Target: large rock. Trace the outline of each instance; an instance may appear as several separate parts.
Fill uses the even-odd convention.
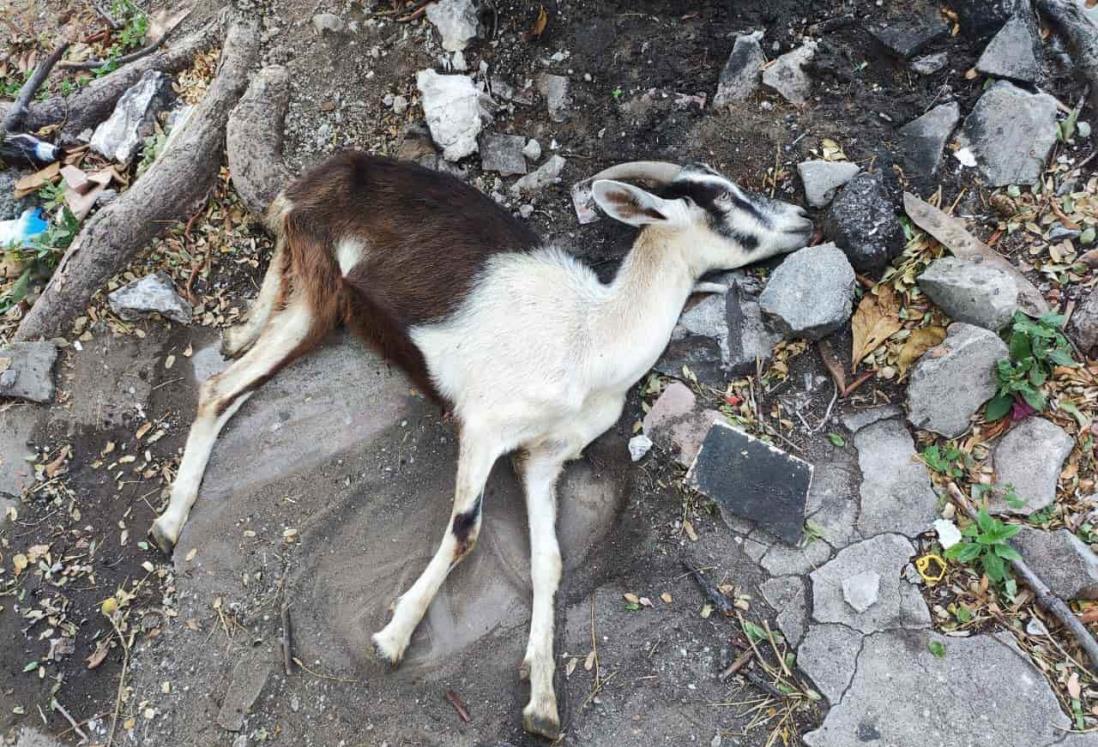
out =
[[[950,6],[958,15],[961,28],[966,36],[978,38],[987,38],[994,34],[1015,14],[1029,8],[1028,0],[951,0]]]
[[[902,59],[909,59],[920,52],[932,43],[947,36],[950,28],[936,11],[931,13],[905,13],[895,18],[870,27],[870,32],[889,52]]]
[[[786,336],[820,339],[842,326],[850,318],[855,282],[855,274],[845,255],[832,243],[800,250],[790,255],[773,272],[759,300],[762,311]]]
[[[1055,500],[1058,480],[1063,463],[1074,447],[1074,440],[1061,428],[1048,420],[1035,416],[1027,419],[1015,427],[1003,437],[995,447],[993,455],[997,483],[1003,486],[1013,486],[1015,493],[1025,503],[1019,508],[1010,507],[1001,497],[991,504],[990,511],[998,513],[1014,513],[1028,515],[1049,505]]]
[[[841,550],[831,561],[811,573],[813,602],[812,617],[817,622],[842,624],[866,634],[896,628],[914,628],[929,627],[930,613],[917,587],[902,578],[902,570],[916,552],[908,538],[895,534],[880,534]],[[875,572],[879,578],[875,597],[861,611],[847,601],[848,589],[854,581],[867,571]]]
[[[909,175],[927,181],[933,178],[937,173],[945,146],[960,120],[960,107],[955,101],[937,106],[900,128],[899,132],[905,168]]]
[[[52,342],[17,342],[0,349],[0,398],[12,398],[44,403],[52,401],[55,392],[52,370],[57,358],[57,349]]]
[[[949,438],[957,437],[968,429],[970,419],[980,406],[995,394],[997,387],[995,373],[996,362],[1009,356],[1006,344],[993,332],[958,321],[949,327],[946,339],[939,345],[927,351],[918,361],[912,370],[909,383],[907,401],[909,421],[917,428],[933,431]]]
[[[806,41],[802,46],[779,57],[762,72],[762,83],[777,92],[788,101],[795,104],[802,104],[806,102],[811,89],[811,80],[803,68],[814,58],[817,45],[815,41]]]
[[[1057,103],[1055,98],[1045,93],[1029,93],[1006,81],[999,81],[985,91],[965,121],[962,131],[962,140],[974,153],[982,178],[991,187],[1021,184],[1035,184],[1040,177],[1057,135],[1056,121]]]
[[[109,294],[108,300],[112,310],[125,320],[132,321],[157,313],[166,318],[184,324],[190,323],[192,315],[192,305],[177,294],[168,275],[162,272],[156,272],[130,283]]]
[[[898,419],[888,419],[871,424],[860,430],[854,436],[862,479],[860,491],[861,507],[857,527],[864,537],[884,532],[895,532],[912,538],[928,530],[936,515],[937,497],[932,488],[926,466],[917,459],[913,439]]]
[[[443,151],[444,158],[450,161],[456,161],[476,151],[484,113],[480,104],[479,93],[470,77],[463,75],[441,75],[428,68],[417,73],[417,86],[422,96],[422,105],[429,130],[434,141]]]
[[[892,205],[888,198],[881,176],[863,172],[853,177],[833,201],[823,226],[824,234],[845,252],[852,266],[859,272],[879,271],[903,250],[903,232]]]
[[[808,204],[813,207],[821,208],[829,204],[834,197],[837,190],[848,182],[860,171],[860,167],[852,162],[842,161],[810,160],[799,163],[797,168],[803,184]]]
[[[821,693],[833,705],[837,705],[855,673],[858,652],[861,646],[862,634],[844,625],[834,624],[816,624],[809,627],[797,650],[797,664],[813,681]]]
[[[1084,291],[1086,294],[1076,307],[1070,319],[1066,328],[1067,333],[1086,356],[1093,358],[1098,356],[1098,288],[1092,288]]]
[[[975,325],[996,332],[1008,324],[1018,308],[1018,287],[1014,276],[991,264],[970,262],[953,257],[945,257],[932,262],[918,279],[919,288],[953,320]]]
[[[1036,83],[1041,77],[1040,66],[1035,51],[1034,25],[1028,17],[1028,11],[1015,15],[1004,25],[987,46],[976,64],[976,70],[990,76],[1009,79],[1028,84]]]
[[[440,0],[428,5],[426,9],[427,19],[438,31],[443,49],[450,52],[464,51],[470,40],[476,37],[478,22],[476,8],[472,0]]]
[[[829,659],[835,667],[846,667],[843,656],[856,655],[856,670],[838,705],[834,703],[820,728],[803,736],[808,747],[850,747],[863,744],[896,747],[974,747],[979,744],[1000,747],[1049,747],[1060,744],[1070,721],[1060,709],[1057,698],[1045,680],[1010,638],[983,634],[967,638],[946,637],[922,630],[885,632],[865,637],[860,650],[836,650]],[[930,650],[932,642],[945,651],[940,657]]]
[[[722,107],[746,99],[756,90],[760,79],[760,71],[766,59],[760,44],[763,34],[762,30],[750,34],[737,36],[732,51],[721,72],[716,93],[713,100],[714,107]]]
[[[137,82],[120,97],[110,117],[94,130],[90,143],[91,149],[108,159],[127,164],[141,147],[145,139],[153,134],[157,114],[167,106],[172,96],[171,79],[160,71],[150,70],[145,72]]]
[[[1028,565],[1049,587],[1053,594],[1065,600],[1081,599],[1098,600],[1098,558],[1090,548],[1068,529],[1049,531],[1024,526],[1014,539],[1014,543]]]

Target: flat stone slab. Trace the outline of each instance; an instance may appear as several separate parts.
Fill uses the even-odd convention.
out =
[[[930,613],[917,588],[902,578],[902,569],[915,553],[915,548],[907,538],[896,534],[881,534],[842,549],[833,559],[811,574],[813,601],[813,619],[817,622],[842,624],[865,633],[898,628],[920,628],[930,625]],[[847,591],[851,581],[872,570],[879,578],[877,597],[860,611],[848,602]]]
[[[1029,93],[1006,81],[999,81],[985,91],[964,122],[962,141],[973,151],[982,177],[989,187],[1013,185],[1034,184],[1040,177],[1057,135],[1056,119],[1057,100],[1047,93]]]
[[[844,625],[834,624],[814,624],[809,627],[797,650],[797,664],[814,682],[822,695],[833,705],[837,704],[848,686],[855,671],[857,659],[863,637],[861,633]]]
[[[870,32],[881,44],[893,54],[902,59],[909,59],[920,52],[932,43],[947,36],[950,29],[938,13],[928,14],[914,13],[905,15],[887,22],[871,27]]]
[[[899,419],[889,419],[876,422],[858,431],[854,437],[862,476],[860,510],[857,526],[863,537],[886,532],[895,532],[912,538],[927,530],[936,517],[937,497],[932,487],[926,466],[917,459],[912,437]]]
[[[960,120],[960,107],[955,101],[935,107],[900,128],[899,132],[905,166],[910,175],[927,180],[931,179],[937,174],[945,146]]]
[[[826,541],[819,539],[814,539],[793,547],[777,542],[773,536],[761,530],[757,530],[751,534],[750,539],[770,546],[759,562],[767,572],[777,576],[805,574],[821,566],[830,558],[832,549]]]
[[[1008,79],[1029,84],[1035,83],[1041,78],[1041,69],[1035,51],[1034,25],[1023,12],[1013,15],[991,40],[976,63],[976,70],[989,76]]]
[[[710,429],[687,476],[688,482],[701,493],[714,500],[722,510],[751,521],[793,546],[801,539],[803,532],[805,504],[812,477],[812,465],[722,422],[716,422]]]
[[[857,523],[859,511],[859,486],[861,479],[854,450],[850,448],[837,449],[833,456],[816,464],[806,505],[807,523],[813,531],[833,547],[841,548],[860,538]]]
[[[914,366],[909,380],[907,403],[909,420],[915,427],[933,431],[949,438],[957,437],[968,429],[971,417],[996,391],[995,364],[1010,355],[1006,344],[993,332],[971,325],[958,322],[951,325],[943,342],[927,351]]]
[[[688,467],[693,461],[713,423],[723,420],[723,415],[715,410],[696,411],[696,398],[691,390],[681,382],[675,381],[667,387],[646,415],[643,422],[643,431],[655,444],[668,451],[682,465]]]
[[[989,634],[957,639],[921,630],[884,632],[865,637],[860,650],[839,644],[828,651],[823,661],[813,662],[813,669],[820,671],[830,662],[839,667],[847,666],[844,659],[856,656],[856,672],[838,704],[834,703],[820,729],[803,736],[808,747],[850,747],[863,744],[900,747],[972,747],[979,744],[1000,747],[1050,747],[1061,742],[1070,723],[1041,674],[1015,646]],[[944,656],[936,656],[928,649],[932,640],[944,647]],[[806,638],[806,644],[813,639],[813,628]]]
[[[801,337],[818,340],[842,326],[851,317],[855,280],[854,271],[843,252],[831,243],[802,249],[791,254],[773,272],[758,300],[763,314],[788,337]]]
[[[989,510],[993,513],[1011,513],[1028,515],[1049,505],[1055,500],[1059,475],[1064,461],[1074,447],[1074,441],[1068,433],[1054,423],[1034,415],[1012,428],[995,446],[993,456],[997,482],[1004,486],[1012,485],[1016,494],[1025,504],[1018,508],[1010,506],[1001,498],[991,503]]]
[[[919,288],[953,320],[975,325],[996,332],[1002,329],[1010,320],[1019,307],[1018,301],[1019,289],[1014,277],[1005,271],[990,264],[970,262],[954,257],[944,257],[931,263],[918,279]]]
[[[10,408],[0,412],[0,494],[19,495],[34,483],[34,470],[27,457],[34,455],[27,442],[31,437],[37,422],[40,408],[27,405]]]
[[[1046,583],[1054,594],[1064,600],[1083,599],[1093,600],[1098,598],[1098,558],[1087,545],[1068,529],[1049,531],[1023,526],[1013,541],[1016,547],[1032,570]]]
[[[53,379],[53,368],[58,355],[57,347],[50,342],[17,342],[0,349],[0,398],[11,398],[43,403],[52,401],[55,390]]]
[[[527,173],[526,158],[523,151],[525,147],[525,137],[518,135],[514,135],[491,132],[485,132],[480,135],[479,145],[482,170],[498,172],[501,176],[522,175]]]

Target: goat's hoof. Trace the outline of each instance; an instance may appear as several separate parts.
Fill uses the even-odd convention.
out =
[[[158,518],[151,526],[148,533],[150,538],[156,545],[166,556],[171,557],[176,543],[175,539],[169,536],[162,526]]]
[[[404,650],[404,646],[399,646],[382,631],[374,634],[371,638],[374,653],[377,658],[387,663],[393,668],[399,665],[403,656]]]
[[[557,740],[560,736],[560,724],[555,702],[551,702],[536,704],[532,701],[523,710],[523,728],[529,733],[538,735],[552,741]]]

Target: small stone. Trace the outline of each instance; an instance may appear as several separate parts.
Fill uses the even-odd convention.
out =
[[[1092,288],[1085,291],[1086,295],[1076,307],[1066,327],[1066,332],[1086,356],[1093,357],[1098,357],[1098,289]]]
[[[426,9],[427,20],[438,30],[443,49],[450,52],[459,52],[465,49],[471,39],[476,38],[478,22],[476,8],[472,0],[439,0],[428,5]]]
[[[842,580],[843,596],[848,605],[858,612],[863,613],[878,602],[881,577],[877,572],[869,570],[861,572]]]
[[[1035,52],[1035,41],[1033,24],[1027,18],[1028,12],[1016,14],[1004,25],[987,46],[976,64],[976,69],[983,74],[1000,78],[1005,78],[1024,83],[1035,83],[1041,78],[1040,67]]]
[[[938,72],[944,68],[948,62],[948,52],[940,52],[919,57],[911,61],[910,66],[913,72],[926,76],[932,75]]]
[[[939,519],[934,521],[933,525],[937,535],[939,543],[944,550],[947,550],[961,541],[962,535],[954,522],[947,519]]]
[[[631,460],[634,463],[640,461],[651,450],[653,443],[649,437],[643,434],[639,434],[631,438],[628,444],[628,448]]]
[[[937,497],[932,488],[928,471],[924,463],[918,460],[913,440],[900,420],[888,419],[871,424],[858,431],[854,437],[862,479],[860,490],[861,503],[857,526],[863,537],[892,531],[912,538],[927,530],[936,515]]]
[[[497,171],[501,176],[520,175],[527,173],[526,159],[523,154],[525,138],[521,136],[496,133],[492,132],[485,132],[480,137],[479,145],[482,169],[486,171]]]
[[[1049,631],[1043,622],[1035,616],[1030,618],[1026,625],[1026,633],[1031,636],[1045,636],[1049,635]]]
[[[702,494],[714,500],[722,510],[752,522],[791,545],[799,542],[803,532],[805,503],[812,475],[812,465],[718,420],[711,427],[687,475],[688,482]]]
[[[1090,548],[1068,529],[1049,531],[1024,526],[1012,541],[1029,567],[1047,584],[1054,595],[1066,601],[1079,599],[1092,600],[1098,599],[1098,557]]]
[[[535,139],[530,139],[523,148],[522,153],[530,161],[535,162],[541,158],[542,152],[542,148],[539,142]]]
[[[920,52],[932,43],[947,36],[950,28],[938,13],[928,14],[917,14],[905,14],[898,18],[885,23],[870,27],[870,33],[889,51],[902,59],[909,59]]]
[[[913,175],[925,179],[932,179],[937,173],[945,146],[960,120],[960,107],[955,101],[932,108],[921,116],[900,128],[903,156],[907,170]]]
[[[843,253],[832,243],[802,249],[790,255],[773,272],[759,300],[761,310],[788,337],[801,337],[818,340],[839,328],[850,318],[855,282],[854,271]]]
[[[737,36],[732,51],[721,72],[716,93],[713,100],[714,107],[722,107],[748,98],[757,88],[760,78],[760,71],[766,59],[760,44],[763,35],[763,31],[757,31],[752,34]]]
[[[859,511],[859,501],[858,486],[861,480],[856,457],[849,449],[838,449],[827,459],[818,461],[814,466],[813,478],[806,504],[807,524],[817,534],[830,545],[840,549],[861,538],[856,523]]]
[[[1045,93],[1029,93],[1006,81],[998,81],[984,92],[965,121],[962,131],[962,147],[971,147],[982,176],[989,187],[1034,184],[1040,179],[1045,163],[1057,137],[1056,117],[1057,103],[1055,98]]]
[[[524,219],[529,219],[533,214],[535,209],[532,204],[527,203],[520,206],[518,210],[520,216]]]
[[[814,58],[817,46],[815,41],[807,41],[800,47],[779,57],[762,72],[762,83],[779,93],[789,102],[798,105],[806,102],[811,89],[811,80],[803,68]]]
[[[569,80],[566,76],[544,73],[538,76],[537,83],[538,91],[545,99],[548,112],[551,120],[558,123],[567,121],[570,102]]]
[[[317,33],[322,35],[326,33],[335,34],[341,33],[344,28],[344,23],[340,17],[331,13],[320,13],[313,16],[312,23]]]
[[[1078,138],[1085,140],[1091,137],[1092,128],[1089,122],[1081,120],[1077,122],[1076,129]]]
[[[463,75],[441,75],[428,68],[417,73],[417,86],[422,95],[422,105],[433,142],[443,149],[443,157],[449,161],[456,161],[476,151],[478,146],[477,138],[481,130],[483,111],[480,104],[479,94],[471,77]]]
[[[957,321],[948,328],[946,339],[939,345],[927,351],[917,362],[911,372],[907,399],[909,420],[915,427],[933,431],[949,438],[955,438],[967,430],[972,416],[997,390],[995,367],[998,361],[1009,356],[1006,344],[995,334],[985,329]]]
[[[144,73],[138,81],[119,98],[110,117],[96,127],[90,141],[91,149],[108,159],[128,164],[144,144],[144,140],[153,133],[158,112],[166,108],[172,97],[171,79],[161,71],[149,70]]]
[[[844,251],[856,272],[868,272],[882,269],[903,250],[904,242],[902,229],[886,192],[881,175],[862,172],[852,178],[833,201],[823,225],[824,235]]]
[[[173,288],[171,279],[166,273],[156,272],[130,283],[109,294],[108,299],[111,309],[124,320],[133,321],[155,313],[182,324],[190,324],[192,313],[191,304],[177,294]]]
[[[1001,497],[991,503],[989,510],[993,513],[1011,513],[1028,515],[1049,505],[1055,500],[1058,479],[1063,463],[1074,447],[1074,440],[1066,431],[1048,420],[1034,416],[1013,427],[995,446],[993,456],[997,483],[1002,486],[1013,486],[1015,493],[1025,504],[1019,508],[1010,507]]]
[[[548,159],[537,169],[516,181],[510,188],[513,193],[535,193],[543,190],[546,186],[559,182],[561,173],[566,163],[565,159],[558,155],[553,155]]]
[[[57,349],[52,342],[45,341],[37,342],[17,342],[0,349],[0,398],[12,398],[44,403],[52,401],[55,390],[52,375],[52,370],[58,355]],[[14,465],[6,465],[4,470],[14,470]]]
[[[808,204],[813,207],[819,208],[824,207],[830,203],[834,197],[837,190],[848,182],[860,171],[860,167],[853,163],[844,161],[840,162],[821,160],[811,160],[799,163],[797,168],[803,184]]]
[[[406,97],[402,95],[393,96],[392,105],[393,114],[401,115],[408,109],[408,101]]]
[[[1019,307],[1017,283],[1012,275],[991,264],[969,262],[953,257],[944,257],[931,263],[917,281],[921,290],[952,319],[981,327],[996,332],[1008,324]]]
[[[855,672],[857,657],[862,641],[862,634],[843,625],[833,624],[817,624],[810,626],[797,651],[797,664],[813,681],[832,706],[837,705]]]
[[[843,425],[852,433],[856,433],[866,427],[882,420],[902,417],[903,413],[902,409],[897,405],[889,404],[864,410],[860,410],[844,413],[841,417]]]

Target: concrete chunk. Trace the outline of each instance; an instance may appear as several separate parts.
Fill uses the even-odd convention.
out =
[[[763,36],[763,31],[757,31],[751,34],[738,36],[734,43],[732,51],[720,75],[718,87],[712,103],[716,107],[722,107],[748,98],[758,88],[761,67],[766,61],[760,42]]]
[[[790,103],[801,104],[806,102],[811,89],[811,80],[803,68],[813,59],[817,46],[815,41],[807,41],[800,47],[781,56],[762,72],[762,83],[777,92]]]
[[[818,340],[842,326],[851,317],[855,280],[854,271],[845,255],[833,243],[802,249],[788,256],[772,274],[759,300],[762,311],[789,337],[801,337]]]
[[[982,177],[990,187],[1036,183],[1043,172],[1045,163],[1057,137],[1056,117],[1057,103],[1055,98],[1045,93],[1029,93],[1006,81],[999,81],[985,91],[965,121],[962,132],[962,145],[968,146],[974,154]]]
[[[995,446],[993,456],[997,482],[1004,486],[1013,486],[1015,493],[1025,503],[1019,508],[1010,507],[1001,497],[992,503],[989,510],[994,513],[1013,513],[1027,515],[1052,504],[1056,496],[1058,478],[1064,462],[1074,446],[1074,440],[1066,431],[1044,418],[1033,416],[1012,428]]]
[[[1035,53],[1035,42],[1033,24],[1024,14],[1020,13],[1013,16],[999,31],[987,46],[976,64],[976,70],[990,76],[1031,84],[1037,82],[1041,76],[1040,66]]]
[[[55,392],[52,374],[52,370],[58,355],[56,347],[51,342],[18,342],[0,349],[0,397],[7,397],[43,403],[52,401]]]
[[[824,207],[831,202],[835,195],[837,190],[848,182],[860,171],[860,167],[856,164],[844,161],[838,162],[822,160],[810,160],[799,163],[797,168],[803,184],[808,204],[813,207]]]
[[[1048,531],[1024,526],[1012,541],[1030,567],[1050,588],[1053,594],[1065,600],[1082,599],[1093,600],[1098,599],[1098,558],[1088,545],[1067,529]]]
[[[1019,308],[1017,283],[1013,276],[1001,269],[990,264],[969,262],[953,257],[944,257],[931,263],[918,279],[919,288],[952,319],[981,327],[996,332],[1002,329],[1008,323]]]
[[[182,324],[189,324],[192,316],[192,305],[176,293],[170,277],[166,273],[156,272],[130,283],[109,294],[108,299],[111,309],[123,319],[133,321],[155,313]]]

